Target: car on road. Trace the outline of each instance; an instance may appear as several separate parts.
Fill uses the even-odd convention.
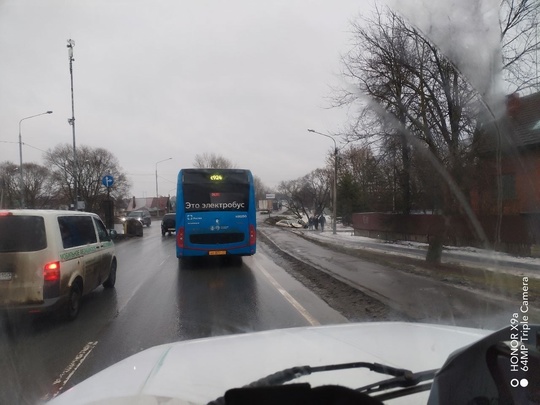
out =
[[[16,313],[32,313],[62,311],[69,320],[75,319],[78,315],[82,297],[102,285],[106,288],[114,288],[116,280],[117,260],[114,244],[105,226],[98,215],[84,212],[51,210],[24,210],[0,210],[0,310]]]
[[[128,213],[127,217],[126,215],[126,220],[132,219],[137,219],[144,225],[148,227],[150,227],[152,220],[151,221],[151,216],[149,212],[145,210],[136,210]]]
[[[176,232],[176,213],[168,213],[163,216],[161,223],[161,232],[163,236],[168,233],[169,235],[174,232]]]

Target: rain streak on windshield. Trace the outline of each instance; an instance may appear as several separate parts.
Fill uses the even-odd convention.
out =
[[[121,1],[0,1],[0,105],[0,404],[107,403],[120,396],[129,401],[174,398],[192,403],[251,403],[265,397],[315,399],[330,397],[380,403],[540,403],[540,333],[540,83],[538,70],[540,3],[523,0],[424,0],[251,2]],[[77,209],[100,215],[75,217],[84,222],[85,240],[69,244],[57,218]]]

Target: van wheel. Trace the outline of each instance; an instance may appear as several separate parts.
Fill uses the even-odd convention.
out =
[[[77,317],[80,309],[82,294],[81,289],[79,283],[74,283],[71,288],[69,294],[67,305],[66,313],[68,320],[72,321]]]
[[[115,259],[111,264],[110,272],[108,277],[107,280],[103,283],[103,287],[106,288],[113,288],[115,285],[116,279],[116,275],[117,263]]]

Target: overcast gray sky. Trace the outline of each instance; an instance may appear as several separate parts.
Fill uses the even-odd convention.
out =
[[[42,151],[61,143],[72,143],[72,132],[67,120],[71,115],[70,81],[67,40],[74,39],[74,84],[77,145],[107,148],[116,156],[133,184],[132,194],[139,197],[155,195],[155,162],[172,157],[158,165],[160,194],[174,194],[178,169],[192,166],[196,154],[213,153],[227,157],[239,167],[251,169],[268,187],[275,187],[280,181],[298,178],[325,164],[326,155],[334,147],[330,139],[306,131],[309,127],[322,132],[337,133],[346,126],[347,111],[330,108],[331,89],[345,85],[340,75],[340,56],[348,50],[352,42],[350,22],[369,12],[372,2],[353,0],[274,0],[270,1],[240,0],[151,0],[0,0],[0,162],[8,160],[18,164],[18,127],[20,119],[49,110],[55,113],[22,121],[23,161],[42,163]],[[469,0],[386,0],[390,4],[435,41],[442,50],[453,58],[465,74],[481,89],[498,46],[497,0],[482,0],[480,6]]]
[[[177,171],[192,164],[196,154],[215,153],[232,160],[237,166],[250,169],[272,188],[283,180],[294,179],[324,165],[326,153],[332,148],[332,140],[307,132],[307,127],[322,132],[336,132],[345,125],[346,111],[328,108],[331,87],[340,85],[340,54],[348,50],[350,23],[366,5],[356,0],[320,1],[289,0],[264,2],[250,0],[208,1],[0,0],[0,72],[2,84],[0,94],[0,161],[8,160],[18,164],[18,127],[20,119],[49,110],[55,113],[22,121],[23,161],[42,163],[42,151],[61,143],[72,143],[72,132],[67,120],[71,115],[70,83],[67,40],[75,40],[73,71],[77,145],[108,148],[117,158],[133,184],[132,193],[137,196],[153,196],[155,192],[155,163],[169,157],[174,159],[158,164],[160,194],[175,193]]]

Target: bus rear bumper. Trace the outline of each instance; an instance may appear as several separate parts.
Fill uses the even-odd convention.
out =
[[[256,249],[255,245],[250,247],[230,248],[225,248],[221,249],[216,247],[204,249],[205,248],[190,249],[186,248],[182,249],[177,249],[177,258],[188,257],[195,257],[193,256],[201,257],[212,256],[216,257],[221,256],[250,256],[256,254]]]

